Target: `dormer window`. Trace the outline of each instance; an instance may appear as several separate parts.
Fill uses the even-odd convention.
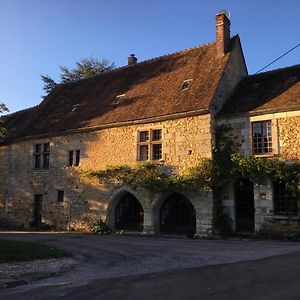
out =
[[[121,101],[122,100],[124,99],[125,95],[126,94],[120,94],[122,95],[117,95],[115,99],[113,100],[112,104],[114,105],[118,105]]]
[[[188,79],[190,80],[185,80],[182,85],[181,90],[185,90],[189,89],[190,85],[191,85],[192,79]]]
[[[74,112],[79,106],[79,104],[74,104],[71,109],[70,112]]]

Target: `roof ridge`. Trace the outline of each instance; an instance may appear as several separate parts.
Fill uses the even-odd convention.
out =
[[[26,112],[27,111],[33,110],[33,109],[38,107],[40,104],[37,104],[37,105],[23,109],[16,111],[2,116],[9,117],[10,117],[17,114]]]
[[[91,77],[77,80],[75,81],[63,83],[60,83],[56,86],[65,86],[70,85],[87,80],[91,80],[95,78],[98,78],[105,75],[106,74],[112,74],[110,73],[121,71],[128,68],[132,68],[138,65],[140,65],[158,60],[165,58],[169,56],[175,55],[193,50],[204,47],[207,47],[217,43],[215,42],[211,42],[204,44],[200,45],[191,47],[171,53],[165,54],[151,58],[135,63],[137,64],[129,65],[125,65],[108,70]],[[236,35],[231,37],[231,39],[235,38],[237,36]]]
[[[280,71],[291,69],[296,67],[300,67],[300,64],[295,64],[290,66],[274,69],[259,73],[252,74],[247,77],[248,78],[250,78],[262,76],[274,73],[282,72]]]

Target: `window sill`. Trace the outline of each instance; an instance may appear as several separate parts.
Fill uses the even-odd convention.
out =
[[[270,158],[276,156],[276,154],[274,153],[269,153],[267,154],[251,154],[255,157],[268,158]]]
[[[166,161],[162,159],[160,160],[137,160],[137,162],[138,164],[147,163],[160,164],[164,164],[165,162]]]
[[[285,215],[281,215],[277,214],[279,215],[273,215],[272,218],[274,220],[299,220],[300,218],[300,216],[296,215],[289,216]]]
[[[33,168],[32,170],[35,172],[48,172],[49,170],[49,168],[43,168],[45,169],[40,168],[42,169]]]

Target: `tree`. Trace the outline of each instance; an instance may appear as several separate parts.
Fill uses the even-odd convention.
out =
[[[60,82],[56,83],[49,75],[41,75],[41,78],[44,84],[43,90],[48,94],[49,94],[57,84],[62,84],[72,82],[79,80],[88,78],[93,77],[99,74],[114,68],[114,64],[104,59],[100,60],[95,58],[91,57],[89,58],[85,58],[76,63],[76,68],[70,69],[64,66],[60,66]]]
[[[3,127],[4,118],[2,117],[0,117],[0,137],[3,137],[5,132],[5,129]],[[8,109],[4,103],[0,103],[0,115],[4,112],[8,112]]]

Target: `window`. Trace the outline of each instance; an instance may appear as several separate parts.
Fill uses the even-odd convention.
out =
[[[265,121],[253,122],[252,125],[252,144],[253,154],[266,154],[271,153],[273,152],[272,137],[272,124],[270,120],[269,121]]]
[[[182,85],[181,88],[181,90],[185,90],[189,89],[190,86],[192,81],[194,80],[192,79],[188,79],[190,80],[185,80]]]
[[[73,150],[69,151],[69,161],[68,165],[71,166],[78,166],[80,162],[80,150]]]
[[[142,161],[151,160],[161,160],[162,158],[162,130],[160,129],[156,129],[154,130],[150,130],[140,131],[138,135],[138,160]]]
[[[117,95],[115,99],[113,99],[112,103],[113,105],[117,105],[120,104],[121,100],[123,100],[125,98],[125,94],[120,94],[122,95]]]
[[[76,111],[79,106],[79,104],[74,104],[71,108],[70,112],[72,112]]]
[[[50,146],[50,143],[46,143],[42,144],[37,144],[35,145],[34,154],[34,165],[35,169],[48,169],[49,167]]]
[[[64,200],[64,191],[62,190],[58,190],[57,193],[57,202],[63,202]]]
[[[273,190],[274,210],[274,214],[277,215],[296,215],[298,211],[298,208],[296,196],[291,193],[291,192],[287,190],[286,185],[287,184],[283,183],[274,182],[273,185]]]

